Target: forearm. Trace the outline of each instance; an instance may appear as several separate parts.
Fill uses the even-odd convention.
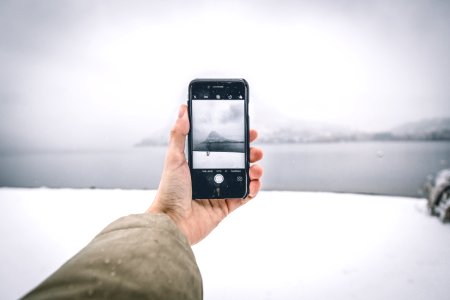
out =
[[[140,214],[124,217],[114,222],[106,228],[88,245],[40,285],[28,294],[24,299],[53,299],[84,298],[89,297],[115,299],[140,298],[163,299],[202,299],[202,288],[201,277],[193,254],[188,242],[169,217],[163,214]]]

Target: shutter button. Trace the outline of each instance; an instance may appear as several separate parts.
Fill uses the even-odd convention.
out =
[[[224,180],[224,178],[222,174],[216,174],[214,177],[214,181],[219,184],[223,182]]]

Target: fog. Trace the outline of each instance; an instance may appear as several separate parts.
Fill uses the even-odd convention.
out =
[[[24,151],[118,149],[131,147],[143,138],[166,131],[176,117],[178,105],[186,101],[188,81],[201,77],[243,77],[249,81],[252,127],[266,127],[278,120],[323,122],[368,131],[385,130],[406,122],[429,118],[450,116],[450,1],[355,1],[178,1],[45,1],[1,1],[0,6],[0,151]]]

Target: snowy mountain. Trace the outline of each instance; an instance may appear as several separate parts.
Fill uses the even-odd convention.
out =
[[[243,140],[239,141],[225,138],[221,135],[215,131],[211,131],[208,135],[205,140],[199,143],[194,143],[193,147],[195,151],[205,151],[226,152],[240,152],[244,153],[245,149]]]
[[[384,132],[368,133],[332,125],[316,123],[311,123],[299,122],[290,124],[287,126],[276,128],[261,133],[259,141],[265,143],[296,143],[319,142],[337,142],[360,141],[378,141],[401,140],[437,140],[450,141],[450,118],[444,118],[440,119],[429,119],[408,123]]]
[[[410,140],[415,140],[430,141],[435,140],[450,141],[450,118],[441,118],[429,119],[407,123],[384,132],[369,133],[330,124],[313,122],[288,120],[281,118],[273,118],[275,119],[257,125],[259,133],[258,142],[271,144],[282,143],[298,143],[321,142],[339,142],[362,141],[391,141],[399,140],[403,141]],[[152,138],[148,138],[141,141],[137,146],[149,146],[162,145],[167,143],[167,138],[157,137]]]
[[[212,131],[202,143],[220,143],[235,142],[239,142],[237,141],[231,140],[224,137],[215,131]]]
[[[407,139],[430,140],[450,140],[450,118],[439,118],[435,119],[427,119],[416,122],[407,123],[393,129],[392,132],[393,135],[399,138]]]

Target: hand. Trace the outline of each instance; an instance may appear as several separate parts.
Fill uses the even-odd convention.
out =
[[[249,174],[250,178],[250,188],[249,195],[244,199],[214,199],[192,200],[192,191],[190,170],[184,154],[185,142],[190,127],[186,105],[181,105],[178,118],[170,134],[170,138],[163,171],[157,194],[151,206],[148,210],[149,213],[164,213],[171,217],[178,227],[184,234],[192,245],[197,243],[205,237],[230,213],[256,196],[261,186],[260,179],[264,170],[259,165],[253,164],[250,168]],[[263,151],[253,146],[250,150],[250,162],[253,163],[263,158]],[[257,137],[257,132],[254,130],[250,130],[250,142],[254,141]]]

